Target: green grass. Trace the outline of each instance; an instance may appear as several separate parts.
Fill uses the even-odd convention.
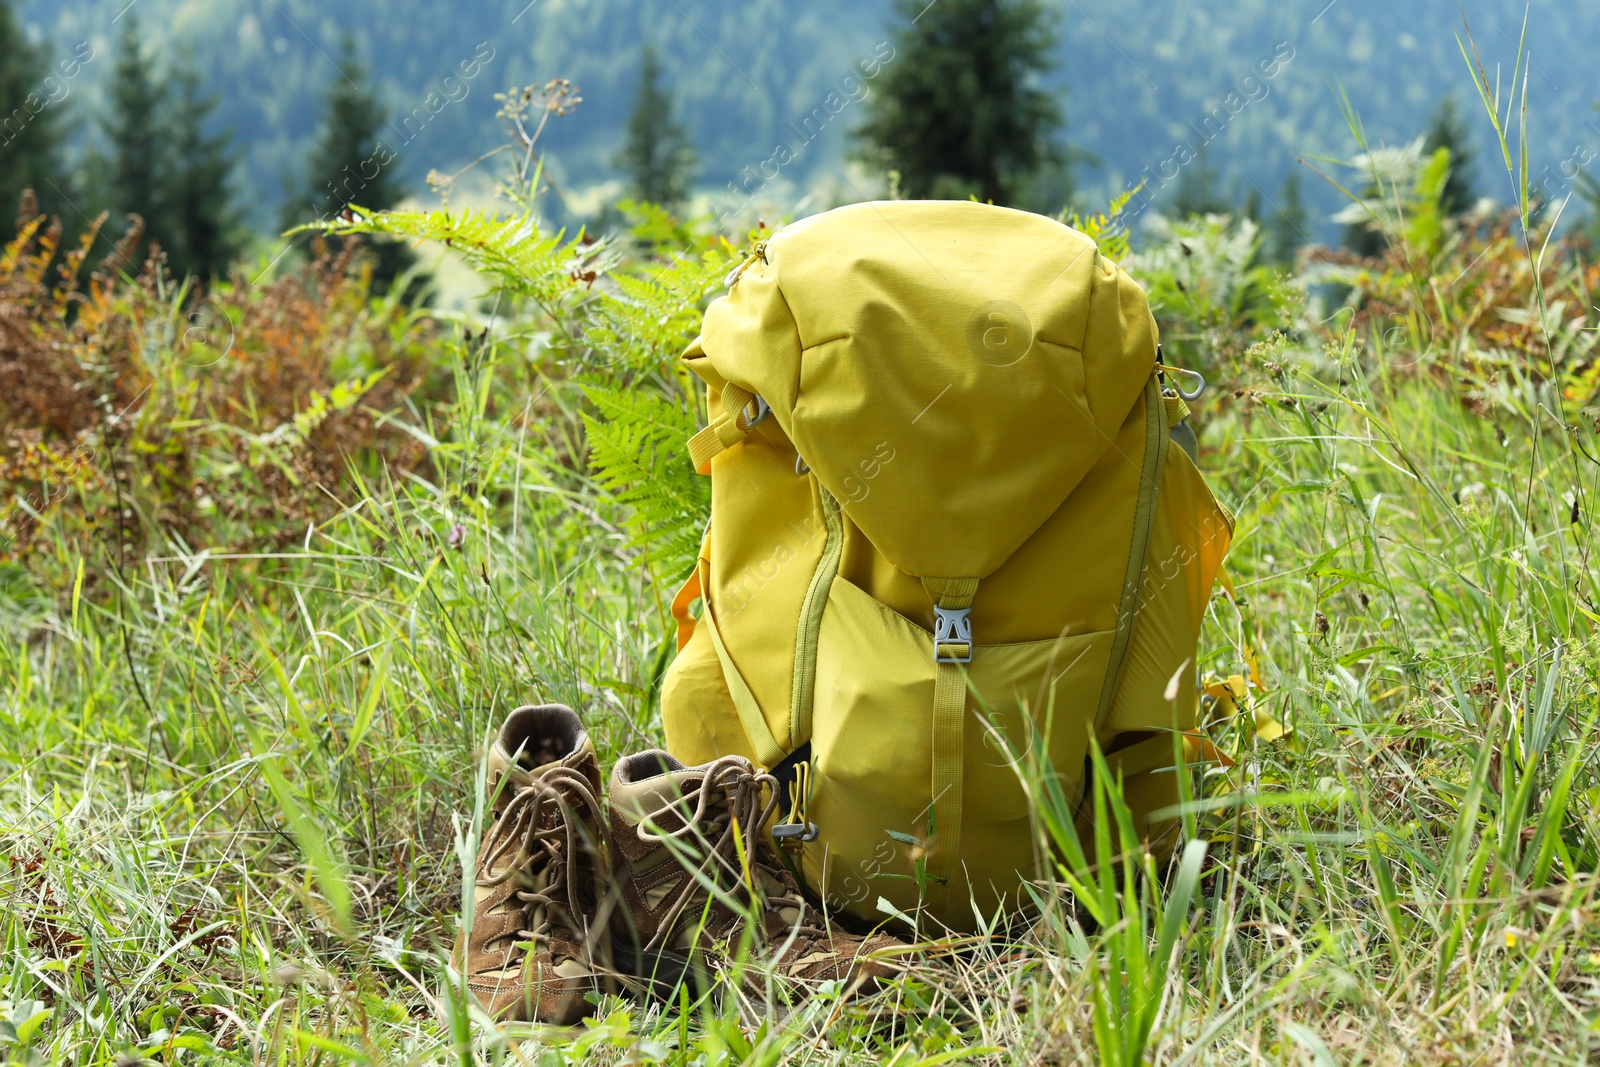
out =
[[[1560,434],[1511,434],[1464,408],[1443,376],[1384,376],[1383,363],[1335,356],[1301,363],[1267,404],[1240,404],[1207,427],[1208,469],[1242,518],[1232,563],[1246,614],[1216,598],[1201,650],[1207,668],[1235,671],[1255,625],[1268,674],[1267,708],[1294,727],[1293,744],[1238,741],[1240,765],[1204,775],[1193,812],[1207,849],[1160,895],[1146,879],[1093,873],[1107,923],[1090,934],[1059,904],[1035,930],[932,960],[887,995],[882,1017],[816,1003],[748,1032],[730,1006],[674,1010],[609,1000],[591,1032],[511,1043],[438,1020],[445,954],[459,910],[463,849],[478,829],[481,740],[499,715],[523,700],[562,700],[582,710],[606,757],[659,741],[651,697],[665,638],[660,596],[605,499],[549,457],[515,417],[484,411],[439,447],[436,483],[352,485],[349,506],[290,550],[259,559],[171,552],[117,573],[81,545],[56,545],[53,594],[7,602],[0,718],[0,834],[6,1054],[18,1061],[426,1062],[500,1056],[616,1062],[934,1062],[961,1053],[983,1062],[1335,1062],[1583,1062],[1600,1008],[1600,930],[1595,929],[1597,843],[1595,573],[1590,519],[1570,523],[1571,469]],[[104,572],[91,593],[73,591],[79,567]],[[1583,501],[1595,500],[1595,466],[1584,460]],[[458,550],[447,545],[453,520],[467,528]]]

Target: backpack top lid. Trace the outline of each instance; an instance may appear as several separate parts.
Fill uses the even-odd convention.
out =
[[[903,570],[918,577],[984,577],[999,567],[1054,512],[1108,449],[1149,380],[1156,357],[1156,330],[1143,291],[1087,237],[1049,218],[1006,208],[961,201],[892,201],[848,205],[781,228],[706,313],[702,334],[684,355],[689,365],[718,388],[728,381],[759,395],[821,483],[883,555]],[[738,462],[737,448],[716,462]]]

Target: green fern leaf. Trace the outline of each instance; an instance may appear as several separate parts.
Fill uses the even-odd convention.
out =
[[[693,473],[685,443],[697,428],[693,415],[655,391],[587,385],[584,390],[596,413],[584,415],[591,465],[601,486],[629,509],[628,523],[638,544],[670,574],[689,569],[695,559],[710,503],[709,481]]]
[[[600,241],[585,247],[579,237],[567,241],[563,230],[550,235],[541,234],[537,220],[529,214],[502,219],[469,209],[455,212],[444,209],[431,211],[401,210],[374,212],[352,206],[348,217],[312,223],[290,230],[291,234],[314,231],[336,235],[381,234],[406,239],[435,241],[453,249],[480,272],[494,277],[508,294],[529,296],[547,309],[580,284],[586,286],[593,278],[596,261],[605,253]]]

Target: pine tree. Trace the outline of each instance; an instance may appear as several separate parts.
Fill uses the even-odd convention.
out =
[[[983,201],[1011,204],[1037,170],[1068,157],[1053,139],[1063,120],[1056,98],[1035,83],[1053,68],[1054,33],[1045,6],[1037,0],[944,0],[932,6],[924,0],[896,0],[903,23],[894,33],[892,58],[884,63],[866,103],[867,119],[854,134],[863,147],[862,158],[885,172],[898,171],[901,191],[909,197],[965,198],[975,193]]]
[[[1471,146],[1471,131],[1456,98],[1452,95],[1443,98],[1430,117],[1424,149],[1430,155],[1442,146],[1450,151],[1450,171],[1442,194],[1440,208],[1443,215],[1459,216],[1469,211],[1475,201],[1475,195],[1472,168],[1475,154]]]
[[[33,188],[46,212],[59,213],[67,207],[62,201],[66,180],[61,161],[63,103],[52,101],[43,80],[51,73],[43,52],[30,43],[22,31],[10,0],[0,0],[0,105],[8,110],[0,114],[0,221],[0,229],[7,231],[24,189]]]
[[[204,91],[195,68],[186,61],[175,76],[175,97],[167,138],[171,151],[167,196],[173,229],[169,262],[174,274],[205,278],[224,274],[241,248],[242,236],[234,208],[231,183],[236,159],[229,132],[208,135],[205,131],[217,104],[217,96]]]
[[[153,76],[151,64],[142,47],[136,18],[130,14],[125,22],[115,56],[107,111],[101,125],[111,154],[105,162],[99,201],[114,217],[133,212],[144,218],[146,237],[167,247],[170,242],[167,190],[170,177],[163,125],[167,100],[166,87]]]
[[[671,208],[678,207],[685,200],[695,167],[695,154],[685,128],[673,118],[674,102],[671,89],[663,84],[660,62],[654,47],[647,44],[641,56],[638,88],[628,121],[625,142],[614,163],[628,173],[628,192],[633,198]]]
[[[1268,249],[1270,258],[1273,262],[1284,265],[1293,265],[1298,250],[1307,240],[1306,234],[1309,224],[1309,214],[1301,191],[1300,176],[1297,170],[1291,170],[1285,180],[1268,226]]]
[[[347,37],[343,42],[335,76],[324,96],[324,116],[309,156],[304,191],[286,205],[283,221],[285,229],[309,220],[332,218],[353,204],[372,211],[395,207],[403,198],[398,153],[380,139],[379,132],[384,122],[384,112],[368,82],[367,68],[358,58],[353,40]],[[374,275],[376,288],[381,291],[415,262],[409,247],[392,240],[374,240],[373,247],[377,260]]]
[[[379,134],[385,114],[368,82],[367,69],[357,56],[353,40],[345,38],[337,65],[338,71],[324,95],[324,115],[308,160],[307,179],[303,195],[287,208],[290,223],[336,215],[350,204],[376,210],[394,207],[403,197],[397,173],[398,154],[380,139]]]

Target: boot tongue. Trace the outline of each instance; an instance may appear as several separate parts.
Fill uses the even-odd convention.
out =
[[[611,793],[612,805],[633,823],[649,823],[648,831],[655,834],[674,834],[684,829],[698,810],[703,811],[705,823],[711,821],[728,809],[728,799],[707,774],[711,766],[686,767],[667,753],[656,749],[627,757],[619,762],[614,772]]]
[[[610,788],[610,798],[613,809],[631,823],[642,825],[647,822],[659,823],[663,817],[671,817],[673,808],[693,786],[699,775],[662,750],[651,750],[624,757],[614,766]],[[671,818],[671,827],[654,826],[651,830],[677,830],[682,824],[680,820]]]
[[[542,866],[528,878],[528,887],[533,893],[547,894],[554,877],[547,866]],[[532,931],[542,931],[549,917],[550,905],[543,903],[532,905],[528,912],[527,928]]]

